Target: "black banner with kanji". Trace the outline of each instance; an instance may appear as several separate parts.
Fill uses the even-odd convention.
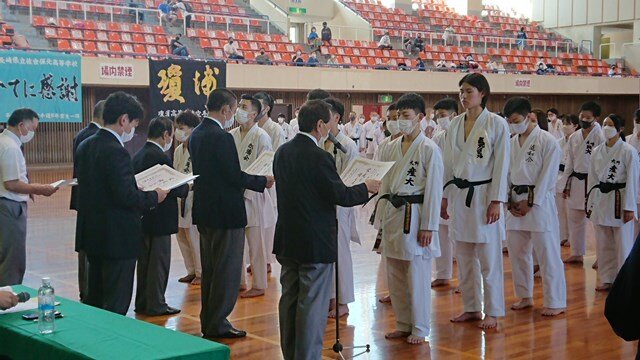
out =
[[[202,61],[182,59],[165,59],[163,60],[149,60],[150,80],[150,104],[152,117],[161,116],[174,117],[183,111],[189,109],[201,116],[207,116],[206,103],[209,95],[214,89],[226,87],[226,63],[218,61]]]

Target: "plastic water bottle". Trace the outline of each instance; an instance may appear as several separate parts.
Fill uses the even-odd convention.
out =
[[[38,329],[41,334],[49,334],[54,332],[55,328],[55,294],[54,289],[51,285],[50,278],[46,277],[42,279],[42,286],[38,291],[38,307],[39,311],[38,324]]]

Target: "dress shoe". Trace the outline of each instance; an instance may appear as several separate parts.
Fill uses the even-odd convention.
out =
[[[184,283],[189,283],[193,281],[196,277],[196,275],[192,274],[191,275],[187,275],[183,277],[178,279],[179,282]]]
[[[166,311],[162,314],[160,315],[174,315],[179,313],[182,311],[179,309],[168,306]]]
[[[227,339],[241,338],[246,337],[246,333],[247,332],[233,328],[226,332],[215,337],[218,338],[229,338]]]

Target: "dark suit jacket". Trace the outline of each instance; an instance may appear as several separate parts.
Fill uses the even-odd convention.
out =
[[[606,300],[604,314],[616,334],[620,337],[627,341],[634,341],[640,339],[640,310],[638,306],[640,303],[640,241],[638,236],[631,251],[624,264],[618,273]],[[636,358],[640,358],[640,344],[639,350]]]
[[[99,127],[93,123],[89,123],[86,127],[79,131],[78,134],[74,137],[73,144],[73,160],[74,164],[73,169],[73,178],[77,178],[76,159],[76,152],[78,147],[83,141],[96,133],[99,129]],[[71,192],[70,209],[78,211],[77,203],[78,189],[77,185],[71,188]]]
[[[277,186],[278,214],[274,243],[274,254],[304,263],[329,263],[337,261],[337,232],[336,205],[347,207],[365,203],[368,199],[368,192],[364,183],[351,187],[345,186],[337,172],[333,158],[329,153],[320,148],[310,139],[299,133],[293,140],[281,146],[275,155],[273,168]]]
[[[186,184],[170,191],[166,199],[153,210],[144,213],[142,220],[143,233],[155,236],[170,235],[178,232],[178,210],[177,197],[184,198],[188,195],[189,186]],[[173,167],[170,158],[157,145],[150,142],[146,142],[142,149],[136,153],[133,159],[133,167],[136,174],[148,169],[158,164]]]
[[[232,135],[223,130],[216,122],[209,118],[205,118],[199,126],[193,130],[189,143],[189,150],[192,161],[193,173],[200,176],[194,181],[194,200],[192,212],[194,224],[214,229],[235,229],[244,228],[247,224],[247,220],[244,199],[244,190],[248,189],[258,192],[263,192],[266,186],[266,177],[249,175],[241,170],[235,144]]]
[[[101,129],[93,136],[81,143],[77,151],[77,176],[79,184],[78,201],[78,213],[76,231],[77,250],[83,250],[90,256],[112,259],[134,259],[138,257],[142,243],[142,235],[141,216],[143,211],[157,207],[157,195],[154,191],[146,192],[139,190],[136,183],[130,156],[115,136],[105,129]]]

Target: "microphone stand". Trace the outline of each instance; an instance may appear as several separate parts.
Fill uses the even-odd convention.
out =
[[[322,350],[331,350],[340,356],[340,359],[345,360],[345,358],[342,351],[346,349],[366,349],[362,352],[351,357],[354,358],[366,353],[370,352],[370,344],[359,346],[343,346],[340,340],[340,333],[339,298],[339,257],[337,255],[335,265],[335,309],[336,313],[335,320],[335,332],[336,341],[331,348],[325,348]],[[337,166],[337,158],[338,148],[334,145],[333,150],[334,162]],[[339,252],[338,236],[336,236],[336,251]],[[338,229],[339,223],[336,217],[336,229]]]

